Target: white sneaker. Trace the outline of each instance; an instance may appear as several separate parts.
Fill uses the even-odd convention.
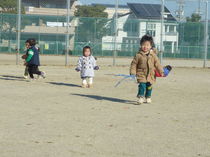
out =
[[[41,74],[42,78],[46,78],[46,73],[45,72],[41,72]]]
[[[37,79],[34,78],[31,78],[27,81],[32,82],[33,82]]]
[[[26,79],[29,77],[26,75],[24,75],[23,78]]]
[[[150,103],[148,104],[152,103],[152,102],[151,98],[146,98],[146,103]]]
[[[140,97],[137,102],[139,104],[143,104],[144,102],[144,97]]]
[[[88,88],[92,88],[93,86],[93,84],[88,84]]]
[[[38,80],[40,78],[40,74],[39,76],[38,74],[36,79]]]
[[[87,88],[89,86],[86,84],[82,83],[82,88]]]

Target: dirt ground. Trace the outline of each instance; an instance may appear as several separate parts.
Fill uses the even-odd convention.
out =
[[[114,76],[114,74],[127,74],[128,72],[130,59],[120,59],[121,66],[114,67],[110,66],[112,60],[107,58],[99,59],[98,62],[100,69],[96,74],[93,88],[87,89],[80,88],[81,81],[78,73],[74,71],[74,66],[65,67],[60,65],[52,66],[56,61],[55,57],[51,59],[52,63],[47,66],[40,67],[40,69],[47,72],[47,78],[31,82],[22,78],[24,67],[20,65],[16,66],[12,61],[16,57],[12,55],[0,55],[0,157],[210,157],[210,69],[192,68],[174,68],[167,78],[159,78],[154,86],[152,104],[134,105],[136,100],[137,84],[131,81],[124,82],[116,88],[113,86],[122,78]],[[76,59],[72,61],[72,65],[76,63]],[[176,61],[177,64],[185,61]],[[61,61],[63,58],[56,57]],[[47,59],[42,62],[46,63]],[[190,61],[186,61],[191,65]],[[203,62],[199,61],[199,65]],[[47,58],[46,56],[41,59]]]

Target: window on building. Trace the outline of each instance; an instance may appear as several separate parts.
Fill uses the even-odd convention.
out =
[[[154,37],[156,36],[156,31],[154,30],[147,30],[147,34],[148,34]]]
[[[172,33],[176,32],[176,26],[174,25],[165,25],[165,32],[168,32]]]
[[[170,25],[169,28],[169,32],[175,32],[175,26],[174,25]]]
[[[156,36],[156,24],[152,23],[148,23],[147,26],[147,34],[148,34],[154,37]]]
[[[140,42],[138,37],[138,39],[134,38],[123,38],[123,45],[122,46],[125,51],[135,50],[133,49],[137,50],[139,46],[138,42],[139,43]]]
[[[165,26],[165,32],[168,32],[168,27],[170,26],[166,25]]]
[[[123,30],[128,33],[129,36],[138,36],[139,28],[139,22],[137,21],[128,21],[124,26]]]
[[[150,30],[155,30],[156,28],[156,24],[150,23],[147,24],[147,29]]]

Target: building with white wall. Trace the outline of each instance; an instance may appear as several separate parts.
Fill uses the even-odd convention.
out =
[[[136,47],[139,47],[139,42],[141,37],[146,34],[153,36],[155,43],[155,44],[158,49],[160,45],[161,33],[161,5],[157,4],[150,4],[132,3],[128,3],[129,11],[123,15],[124,14],[119,14],[119,17],[117,21],[118,24],[117,29],[117,49],[120,51],[124,51],[128,50],[129,51],[133,49],[136,50]],[[163,35],[164,47],[170,50],[171,54],[175,52],[178,46],[178,41],[179,35],[177,31],[177,22],[168,9],[165,6],[164,18],[165,22],[164,23],[164,29]],[[114,36],[104,36],[102,40],[103,45],[102,48],[104,50],[113,50],[114,48],[113,44],[114,40]]]
[[[108,18],[113,18],[113,17],[115,14],[115,5],[109,4],[105,4],[93,3],[92,6],[101,5],[105,6],[106,8],[104,12],[108,13]],[[126,5],[119,5],[118,8],[118,14],[125,14],[129,12],[130,12],[130,10],[128,6]]]
[[[48,36],[49,38],[42,41],[42,40],[38,38],[39,43],[41,44],[47,44],[49,45],[45,47],[54,47],[55,43],[58,39],[56,38],[58,38],[64,41],[65,40],[65,36],[67,32],[66,28],[67,22],[66,24],[67,8],[67,1],[65,0],[33,0],[35,1],[27,0],[22,0],[23,5],[25,9],[25,14],[30,16],[26,17],[32,22],[25,26],[23,30],[22,29],[22,34],[29,34],[34,35],[39,34],[39,36]],[[77,25],[77,20],[73,19],[72,19],[69,24],[71,27],[69,28],[70,40],[70,49],[72,50],[74,49],[74,45],[75,29],[78,24]],[[70,8],[70,16],[74,16],[74,13],[76,9],[77,1],[78,0],[70,0],[71,5]],[[46,41],[45,40],[50,40],[46,43]],[[37,20],[33,20],[33,18],[35,19]]]

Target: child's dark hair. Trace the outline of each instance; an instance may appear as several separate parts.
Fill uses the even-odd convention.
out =
[[[91,53],[91,47],[90,46],[86,46],[84,47],[83,48],[83,55],[84,57],[84,53],[86,49],[89,49]]]
[[[154,41],[152,36],[149,35],[145,35],[141,38],[140,43],[141,46],[144,42],[149,41],[150,42],[152,47],[154,47]]]
[[[35,46],[36,44],[36,40],[32,38],[31,39],[27,39],[25,43],[29,43],[30,46]]]

